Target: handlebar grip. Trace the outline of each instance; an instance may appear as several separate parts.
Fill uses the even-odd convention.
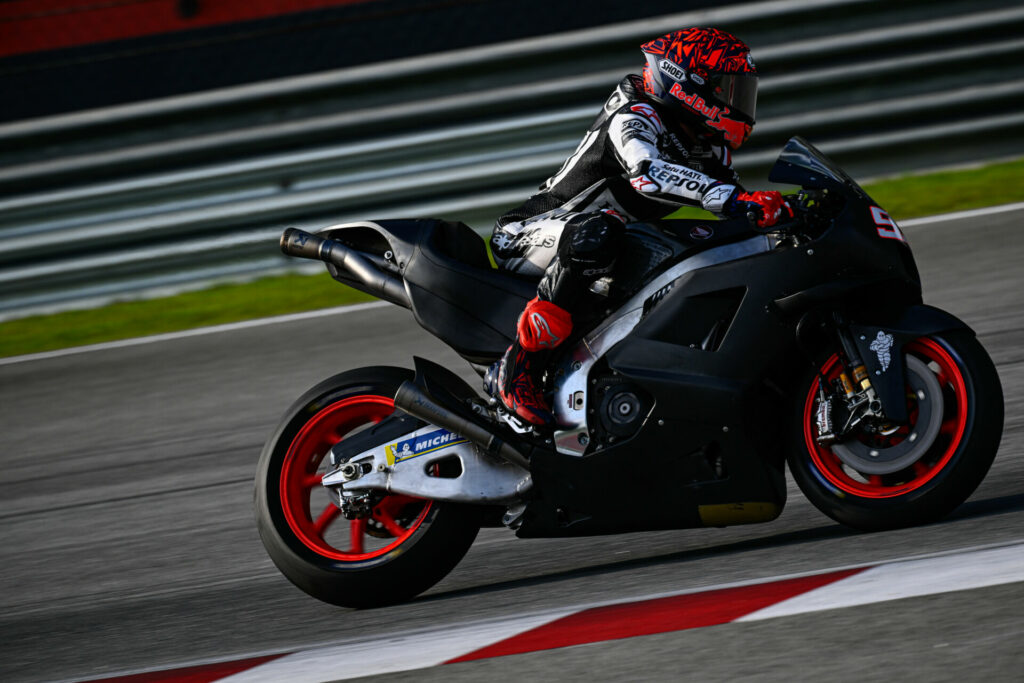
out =
[[[330,254],[332,242],[322,237],[294,228],[287,228],[282,234],[280,241],[280,247],[282,252],[287,255],[316,260],[328,260]]]

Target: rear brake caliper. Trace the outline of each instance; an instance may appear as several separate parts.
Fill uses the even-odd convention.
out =
[[[340,495],[340,505],[343,516],[348,520],[365,519],[371,517],[375,503],[375,497],[369,493],[364,494],[346,495]]]

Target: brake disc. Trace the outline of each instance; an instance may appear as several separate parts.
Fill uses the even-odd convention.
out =
[[[917,401],[918,418],[910,433],[899,443],[887,448],[873,447],[853,439],[832,446],[832,450],[843,462],[859,472],[870,475],[886,475],[902,470],[920,459],[931,447],[941,427],[944,408],[942,389],[935,375],[924,362],[913,356],[906,355],[907,382]]]

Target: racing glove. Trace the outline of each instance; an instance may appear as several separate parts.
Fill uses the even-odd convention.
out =
[[[735,185],[719,184],[709,188],[702,199],[702,207],[706,210],[732,217],[743,215],[752,211],[757,217],[757,227],[764,228],[776,225],[784,215],[792,219],[793,213],[791,208],[780,193],[776,191],[741,192]]]

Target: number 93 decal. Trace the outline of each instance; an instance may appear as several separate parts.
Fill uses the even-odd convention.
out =
[[[871,206],[870,210],[877,228],[878,235],[883,238],[894,239],[905,242],[906,241],[900,229],[897,224],[886,211],[877,206]]]

